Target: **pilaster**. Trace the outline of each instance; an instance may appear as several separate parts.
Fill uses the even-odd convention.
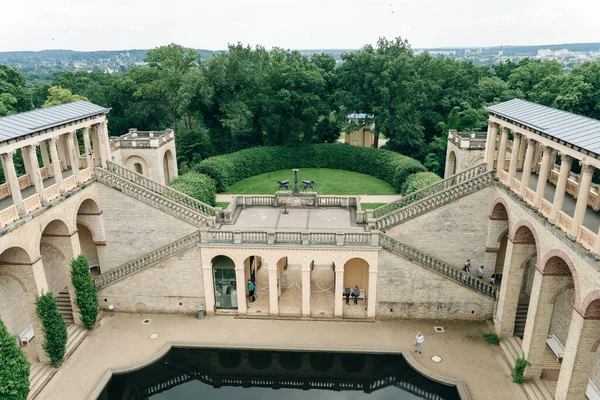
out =
[[[310,304],[311,282],[311,268],[310,264],[302,265],[302,316],[310,317]]]

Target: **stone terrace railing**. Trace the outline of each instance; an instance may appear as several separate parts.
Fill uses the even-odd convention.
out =
[[[448,203],[456,199],[472,193],[492,184],[494,180],[494,171],[486,171],[486,165],[479,165],[443,180],[421,189],[395,202],[387,204],[374,210],[373,215],[374,221],[370,219],[369,225],[381,230],[390,228],[431,210]]]
[[[203,213],[193,208],[189,208],[186,201],[178,202],[176,196],[170,198],[162,194],[158,191],[154,191],[146,187],[142,186],[137,182],[148,183],[153,183],[152,181],[146,182],[142,179],[135,182],[124,177],[100,168],[95,168],[96,181],[117,189],[126,194],[154,207],[158,208],[174,216],[199,227],[210,226],[214,226],[215,218],[209,213]],[[185,199],[186,195],[180,193],[181,197]],[[156,184],[158,188],[164,186]],[[205,206],[205,203],[198,202]],[[176,191],[171,189],[171,193]],[[194,202],[190,202],[189,204],[195,204]],[[126,170],[133,173],[132,171]]]
[[[191,248],[197,244],[200,239],[200,234],[198,230],[172,242],[133,260],[130,261],[116,268],[101,274],[93,279],[97,288],[102,288],[114,283],[144,269],[163,261],[180,252]]]
[[[448,264],[400,242],[393,238],[385,234],[380,234],[380,245],[385,249],[396,255],[406,259],[441,275],[459,284],[496,299],[497,290],[496,286],[484,282],[476,277],[470,276],[463,280],[462,272],[460,268]]]

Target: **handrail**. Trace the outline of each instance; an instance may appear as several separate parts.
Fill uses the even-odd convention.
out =
[[[496,298],[497,292],[497,288],[493,285],[486,283],[481,280],[470,275],[464,276],[460,268],[451,265],[445,262],[423,253],[416,249],[404,244],[385,234],[381,233],[379,242],[382,247],[394,254],[435,272],[457,283],[491,297]]]
[[[108,161],[107,164],[107,170],[121,177],[172,200],[186,207],[194,210],[206,216],[215,216],[215,209],[211,206],[200,201],[174,189],[159,183],[140,174],[112,162]]]
[[[481,164],[466,170],[418,190],[396,201],[377,208],[373,211],[373,218],[380,218],[397,210],[418,201],[445,190],[451,187],[471,179],[486,172],[487,168],[487,164]]]
[[[370,227],[372,224],[376,229],[381,230],[387,229],[448,203],[456,199],[472,193],[492,184],[494,181],[494,171],[490,171],[477,175],[456,185],[448,187],[441,191],[432,191],[428,197],[416,200],[405,206],[401,207],[374,220],[374,222],[369,222]]]
[[[193,232],[157,249],[125,263],[118,267],[103,273],[94,278],[96,288],[102,288],[114,283],[136,272],[165,260],[178,252],[186,250],[197,244],[200,240],[200,234],[198,230]]]

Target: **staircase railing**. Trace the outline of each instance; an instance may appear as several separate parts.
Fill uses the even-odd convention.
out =
[[[185,202],[176,201],[176,196],[168,197],[161,193],[139,184],[135,181],[101,168],[95,168],[94,172],[97,181],[104,184],[115,188],[128,195],[186,221],[199,227],[210,226],[214,226],[215,217],[200,211],[196,208],[191,208],[187,206]],[[125,177],[130,174],[124,173]],[[186,196],[182,193],[181,196]]]
[[[193,247],[200,241],[200,232],[196,231],[157,249],[145,254],[118,267],[101,274],[93,279],[97,288],[102,288],[107,286],[127,277],[132,274],[146,268],[156,264],[167,259],[175,254]]]
[[[399,201],[382,207],[389,206],[385,213],[380,210],[376,217],[374,211],[374,227],[379,230],[384,230],[404,222],[450,202],[456,199],[472,193],[490,185],[494,182],[494,171],[489,171],[469,177],[470,175],[452,178],[442,181],[439,186],[432,185],[414,193],[416,196],[412,197],[405,202]]]
[[[469,275],[464,275],[460,268],[450,265],[445,262],[423,253],[416,249],[404,244],[385,234],[380,234],[380,245],[385,249],[396,255],[406,259],[441,275],[457,283],[491,297],[496,299],[497,289],[494,285],[486,283],[482,280]]]
[[[125,179],[135,183],[149,190],[161,195],[202,214],[206,216],[215,216],[215,210],[213,207],[174,189],[159,183],[140,174],[112,162],[107,162],[107,170]]]

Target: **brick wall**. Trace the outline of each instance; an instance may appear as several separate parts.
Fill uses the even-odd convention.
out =
[[[456,319],[470,319],[479,320],[491,318],[494,304],[493,299],[477,293],[413,263],[382,249],[379,256],[376,318],[393,318]]]
[[[560,294],[557,298],[554,306],[549,334],[554,334],[563,346],[566,345],[569,327],[573,310],[574,293],[574,289],[569,289]]]

